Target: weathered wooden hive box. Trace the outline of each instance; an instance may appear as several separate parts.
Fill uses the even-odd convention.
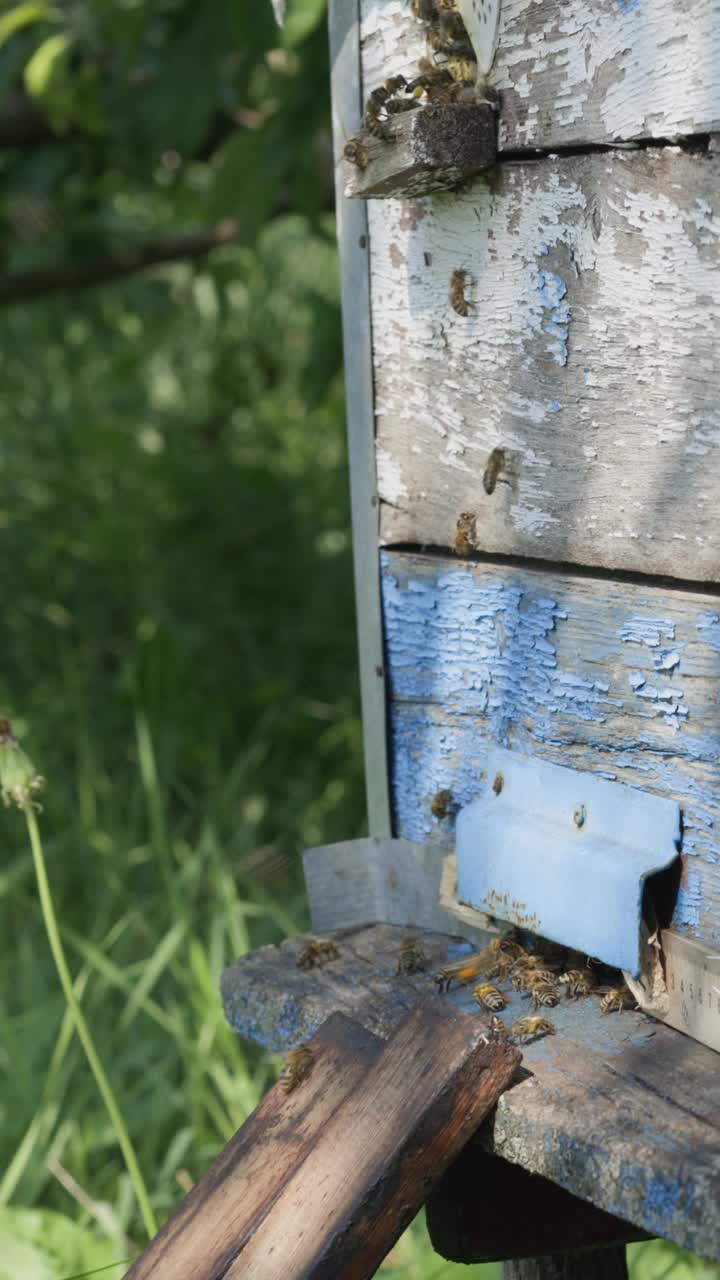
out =
[[[655,966],[643,1002],[662,1019],[586,1020],[562,1027],[579,1055],[570,1064],[547,1045],[526,1054],[536,1091],[511,1090],[498,1109],[493,1150],[652,1232],[720,1258],[717,1056],[720,1043],[720,585],[720,4],[708,0],[502,0],[491,78],[500,108],[485,107],[446,165],[437,150],[439,108],[423,104],[398,116],[397,138],[359,136],[364,152],[347,150],[369,98],[391,77],[411,79],[428,53],[428,27],[407,0],[332,0],[330,19],[359,638],[371,842],[326,851],[306,865],[316,928],[376,919],[475,936],[488,914],[544,931],[523,900],[455,899],[439,883],[443,862],[456,848],[458,815],[500,788],[498,760],[529,769],[524,833],[528,864],[533,858],[532,828],[563,782],[547,765],[567,769],[569,812],[590,836],[594,813],[582,790],[602,781],[603,840],[654,841],[653,796],[680,815],[670,854],[646,869],[673,863],[652,906],[661,933],[642,945]],[[308,996],[303,981],[258,960],[264,1012],[230,979],[225,1002],[237,1028],[277,1046],[302,1037],[331,1006],[357,1013],[362,1001],[338,980]],[[565,911],[615,924],[598,867]],[[527,896],[552,894],[554,870],[539,851]],[[385,938],[358,944],[355,961],[379,965]],[[392,1022],[388,1004],[365,1019],[374,1030]]]

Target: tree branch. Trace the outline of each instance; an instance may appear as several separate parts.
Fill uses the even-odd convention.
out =
[[[148,267],[171,261],[202,258],[216,248],[237,241],[240,234],[240,224],[234,219],[225,219],[213,228],[192,230],[141,244],[117,248],[105,257],[84,261],[72,262],[56,267],[35,271],[19,272],[0,277],[0,305],[32,300],[55,293],[77,291],[132,274]]]

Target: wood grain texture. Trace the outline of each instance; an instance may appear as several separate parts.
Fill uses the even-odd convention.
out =
[[[299,1087],[286,1095],[276,1083],[128,1272],[128,1280],[196,1280],[223,1275],[270,1209],[280,1190],[301,1162],[345,1097],[358,1086],[382,1048],[382,1041],[338,1012],[327,1019],[312,1039],[313,1069]]]
[[[429,1191],[511,1082],[522,1054],[507,1042],[487,1039],[483,1021],[457,1012],[433,995],[405,1018],[362,1080],[326,1123],[299,1169],[292,1175],[237,1260],[224,1273],[227,1280],[338,1280],[364,1280],[372,1274],[417,1212]]]
[[[489,105],[471,104],[437,105],[419,107],[397,116],[387,125],[388,139],[378,139],[366,129],[361,129],[356,136],[368,159],[364,167],[344,161],[345,193],[347,197],[412,198],[451,188],[494,163],[496,154],[497,112]]]
[[[458,922],[458,918],[438,904],[446,850],[441,847],[434,848],[401,840],[378,841],[369,837],[306,850],[303,856],[305,881],[313,928],[319,933],[377,923],[406,925],[415,924],[426,930],[448,933],[458,933],[481,946],[489,941],[490,933],[497,933],[497,928],[487,929],[478,927],[478,921],[486,922],[475,912],[475,928]]]
[[[490,78],[501,92],[500,149],[549,149],[619,140],[668,138],[716,131],[720,126],[720,84],[715,70],[720,63],[720,13],[717,0],[654,0],[652,5],[626,0],[502,0],[496,58]],[[413,19],[404,0],[362,0],[363,80],[368,92],[390,75],[406,73],[429,51],[421,25]]]
[[[627,1280],[628,1273],[625,1248],[618,1246],[572,1252],[560,1257],[544,1257],[506,1262],[503,1271],[503,1280]]]
[[[558,1034],[523,1047],[523,1078],[501,1097],[491,1122],[479,1134],[485,1148],[557,1184],[598,1207],[709,1258],[720,1261],[720,1220],[715,1210],[720,1196],[720,1076],[715,1053],[637,1012],[602,1017],[597,1000],[565,1001],[551,1012]],[[229,1019],[241,1034],[274,1044],[293,1042],[299,1025],[308,1023],[308,1010],[321,1021],[331,1010],[343,1010],[367,1028],[386,1036],[430,990],[438,949],[457,955],[453,940],[432,934],[422,938],[431,959],[427,974],[396,976],[399,942],[409,932],[392,926],[376,926],[339,939],[340,958],[324,969],[302,974],[293,959],[303,940],[244,956],[223,977],[224,1000]],[[522,998],[501,984],[509,1002],[503,1017],[510,1023],[527,1010]],[[469,989],[454,989],[445,999],[464,1011],[476,1010]],[[255,1006],[248,1006],[247,992],[254,992]]]
[[[520,1167],[486,1152],[476,1140],[466,1146],[431,1194],[425,1206],[427,1228],[433,1248],[446,1259],[465,1264],[521,1258],[545,1258],[548,1254],[614,1244],[623,1244],[647,1239],[646,1233],[621,1219],[607,1214],[545,1179],[530,1174]],[[482,1212],[478,1212],[480,1187]]]
[[[678,801],[683,809],[683,871],[672,927],[717,946],[720,941],[720,603],[715,596],[489,564],[472,565],[442,558],[391,552],[383,554],[383,590],[387,664],[389,674],[393,801],[397,836],[453,848],[454,815],[438,820],[431,811],[432,795],[447,787],[461,806],[478,796],[488,746],[492,743],[563,766],[596,773]]]
[[[376,446],[382,543],[453,548],[461,513],[474,517],[469,542],[482,551],[710,581],[720,580],[720,365],[715,354],[720,311],[720,155],[668,149],[606,153],[503,165],[458,195],[370,206],[371,285],[377,432]],[[456,269],[465,270],[470,316],[456,315],[449,302],[449,279]],[[482,482],[492,451],[505,451],[491,495]]]
[[[341,280],[345,386],[352,511],[353,550],[357,614],[362,623],[358,630],[360,682],[369,834],[380,837],[390,836],[390,818],[385,710],[386,699],[382,647],[381,613],[377,553],[379,503],[377,495],[374,447],[373,384],[369,291],[368,230],[366,207],[362,202],[348,202],[338,185],[336,207]],[[348,134],[359,127],[362,112],[358,0],[329,0],[329,34],[331,62],[334,149],[340,153]]]

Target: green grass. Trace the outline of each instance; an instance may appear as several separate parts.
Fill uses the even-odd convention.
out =
[[[78,1000],[110,1077],[158,1219],[163,1219],[249,1113],[276,1074],[278,1062],[230,1033],[217,996],[222,968],[240,953],[308,926],[298,861],[302,846],[360,835],[364,819],[333,227],[287,217],[269,226],[255,251],[230,250],[201,273],[178,267],[83,300],[71,313],[62,306],[4,312],[0,349],[0,521],[4,640],[0,702],[48,783],[41,820],[49,881]],[[3,857],[0,875],[0,956],[6,976],[0,994],[0,1278],[37,1277],[54,1279],[131,1255],[144,1241],[142,1221],[111,1123],[72,1027],[49,952],[22,815],[3,816]],[[382,1274],[426,1280],[469,1274],[431,1255],[421,1220],[402,1238]],[[710,1276],[664,1245],[633,1251],[633,1280]]]

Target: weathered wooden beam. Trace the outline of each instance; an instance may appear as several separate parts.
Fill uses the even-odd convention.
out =
[[[312,1050],[319,1068],[310,1072],[300,1087],[286,1094],[279,1085],[273,1086],[128,1272],[127,1280],[163,1280],[199,1280],[225,1273],[224,1268],[240,1253],[291,1175],[295,1172],[342,1102],[360,1083],[382,1049],[383,1042],[339,1012],[329,1016],[312,1037]]]
[[[466,1146],[433,1191],[426,1204],[427,1229],[434,1249],[448,1260],[465,1264],[507,1260],[511,1258],[542,1258],[551,1253],[617,1245],[648,1239],[647,1233],[632,1224],[598,1209],[544,1178],[538,1177],[484,1150],[477,1140]]]
[[[720,126],[720,83],[715,71],[720,62],[720,37],[715,0],[655,0],[651,5],[622,0],[504,0],[501,7],[497,50],[491,76],[502,97],[499,140],[500,150],[548,149],[635,139],[670,138],[717,131]],[[367,94],[392,74],[411,75],[420,58],[430,53],[425,27],[411,16],[409,5],[362,0],[363,82]]]
[[[374,440],[372,349],[371,345],[367,206],[360,202],[348,203],[337,186],[337,230],[340,262],[345,382],[356,608],[359,621],[358,648],[368,820],[370,835],[384,838],[391,834],[386,724],[386,703],[377,545],[379,515]],[[341,153],[348,130],[358,129],[362,111],[358,0],[329,0],[329,34],[332,69],[333,136],[336,154]]]
[[[714,1209],[720,1197],[720,1080],[715,1053],[637,1012],[603,1016],[597,1000],[564,1001],[550,1012],[557,1034],[523,1046],[523,1079],[500,1098],[490,1127],[483,1130],[483,1144],[497,1155],[554,1182],[580,1198],[653,1234],[664,1236],[705,1257],[720,1261],[720,1221]],[[306,973],[295,963],[307,940],[289,939],[278,948],[267,947],[241,959],[223,975],[223,998],[228,1019],[241,1034],[277,1049],[304,1041],[333,1010],[342,1010],[376,1034],[387,1037],[407,1013],[424,1001],[433,986],[432,975],[447,956],[453,940],[434,933],[420,939],[428,958],[426,973],[397,975],[399,944],[410,931],[385,924],[338,938],[339,958]],[[508,1005],[502,1016],[510,1023],[527,1012],[526,1000],[501,983]],[[469,1012],[476,1008],[469,990],[463,987],[443,998]],[[478,1183],[478,1205],[482,1205],[482,1186]]]
[[[454,548],[461,516],[467,513],[466,549],[713,582],[720,576],[720,363],[715,349],[720,300],[720,155],[667,148],[501,164],[455,197],[417,203],[371,204],[369,211],[378,483],[383,544]],[[464,271],[466,315],[453,310],[450,283],[454,272]]]
[[[504,1280],[627,1280],[628,1274],[625,1248],[621,1246],[611,1246],[597,1249],[589,1249],[576,1252],[569,1252],[563,1256],[544,1257],[506,1262],[503,1269]]]
[[[355,163],[344,160],[345,194],[349,197],[376,198],[416,198],[453,187],[493,165],[496,153],[497,112],[490,104],[456,104],[420,106],[394,117],[383,127],[387,137],[379,138],[363,127],[353,138]]]
[[[382,556],[386,658],[391,692],[389,713],[396,836],[453,849],[455,811],[479,795],[488,747],[496,743],[541,760],[599,774],[678,801],[683,808],[682,875],[675,904],[673,929],[720,947],[720,727],[716,695],[720,676],[720,611],[714,595],[490,563],[474,564],[441,557],[390,551]],[[443,788],[453,794],[455,808],[439,819],[432,810],[433,798]]]

